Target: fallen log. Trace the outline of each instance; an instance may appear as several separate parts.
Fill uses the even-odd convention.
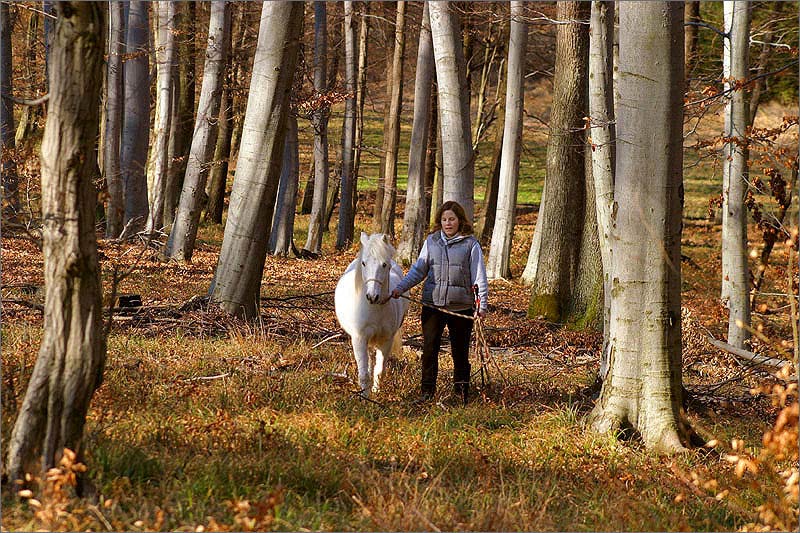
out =
[[[761,355],[742,349],[738,348],[709,336],[705,340],[717,348],[732,354],[741,360],[769,367],[774,369],[779,370],[786,366],[790,366],[792,362],[788,360],[769,357]]]

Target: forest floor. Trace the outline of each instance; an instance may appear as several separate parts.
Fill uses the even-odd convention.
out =
[[[142,308],[115,310],[110,332],[104,382],[93,398],[85,432],[85,460],[93,487],[89,499],[75,499],[66,483],[71,464],[65,464],[27,500],[2,491],[2,530],[294,530],[402,530],[709,531],[797,528],[797,511],[782,500],[788,459],[764,455],[764,435],[774,426],[782,404],[765,392],[785,383],[769,369],[748,364],[708,344],[707,337],[725,340],[728,315],[720,303],[720,226],[706,215],[710,198],[718,189],[718,171],[687,160],[685,221],[682,240],[683,382],[690,394],[686,414],[693,427],[711,445],[673,458],[649,454],[639,443],[591,433],[582,424],[594,402],[588,390],[597,373],[602,334],[568,329],[527,316],[528,288],[519,283],[535,222],[535,186],[517,218],[512,255],[513,280],[492,280],[485,329],[491,356],[484,377],[473,378],[475,394],[465,407],[449,397],[452,366],[444,349],[435,403],[419,405],[420,308],[412,303],[404,326],[404,352],[390,361],[381,392],[367,402],[355,393],[355,364],[347,337],[338,326],[333,310],[333,288],[358,249],[337,252],[328,233],[319,260],[267,257],[264,271],[260,319],[252,323],[231,319],[203,301],[212,280],[222,238],[222,227],[204,223],[191,264],[160,262],[156,244],[99,241],[106,301],[114,272],[127,274],[118,287],[119,294],[141,294]],[[41,250],[23,235],[2,235],[2,449],[3,455],[36,358],[42,331],[43,276]],[[754,313],[753,352],[791,359],[792,331],[787,294],[790,282],[788,246],[777,244]],[[362,196],[355,231],[370,228],[371,204]],[[297,215],[295,238],[298,248],[305,242],[307,216]],[[543,151],[531,149],[524,155],[542,169]],[[753,248],[759,248],[760,232],[750,226]]]

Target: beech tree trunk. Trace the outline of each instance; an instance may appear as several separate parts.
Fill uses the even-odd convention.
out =
[[[589,141],[594,187],[596,214],[603,275],[603,326],[604,340],[599,375],[600,379],[604,378],[607,372],[609,339],[612,253],[610,238],[612,213],[614,201],[615,135],[614,117],[613,66],[614,6],[612,1],[594,0],[591,7],[589,67],[589,114],[590,120]]]
[[[414,111],[408,161],[408,174],[405,210],[401,240],[397,249],[397,254],[402,263],[409,265],[416,260],[426,237],[427,221],[427,206],[425,190],[426,181],[425,168],[431,113],[431,98],[434,67],[432,42],[430,29],[429,8],[427,2],[423,7],[422,23],[420,29],[415,78]]]
[[[163,229],[164,200],[168,169],[168,141],[171,128],[170,121],[172,113],[174,57],[175,53],[174,40],[174,27],[175,5],[174,0],[165,0],[153,4],[157,21],[156,50],[157,88],[154,133],[155,138],[151,152],[148,174],[149,203],[150,207],[146,231],[151,232]]]
[[[238,316],[254,317],[258,315],[260,286],[281,169],[290,93],[294,77],[303,20],[303,2],[264,2],[262,11],[249,95],[236,171],[219,261],[211,289],[212,298],[228,313]]]
[[[369,2],[364,2],[362,6],[363,11],[359,28],[357,76],[356,85],[356,121],[354,138],[353,175],[353,212],[355,213],[358,195],[357,190],[363,139],[363,126],[364,106],[366,90],[367,65],[368,49],[367,45],[369,33]]]
[[[490,278],[511,278],[510,255],[515,218],[520,156],[522,140],[522,129],[524,106],[524,77],[525,55],[527,43],[527,25],[524,19],[524,2],[514,1],[511,5],[511,20],[508,50],[505,113],[502,147],[502,153],[498,191],[497,211],[492,236],[486,275]]]
[[[230,41],[230,4],[225,0],[214,0],[211,5],[208,40],[200,98],[194,132],[181,194],[173,225],[165,250],[165,255],[173,259],[189,261],[193,253],[202,207],[201,203],[216,142],[223,79]]]
[[[9,157],[15,147],[15,134],[13,106],[10,98],[0,97],[0,137],[3,154],[2,165],[3,213],[10,220],[15,221],[20,211],[17,170],[13,157]],[[2,3],[0,7],[0,91],[3,96],[12,95],[12,44],[11,37],[12,27],[8,4]]]
[[[316,96],[321,99],[313,113],[311,121],[314,129],[314,191],[310,218],[307,239],[304,249],[317,254],[321,252],[328,187],[329,175],[328,134],[328,122],[330,111],[330,106],[322,97],[327,91],[327,11],[325,1],[317,0],[314,4],[315,37],[314,42],[314,85]]]
[[[169,145],[168,144],[168,180],[165,188],[164,211],[164,225],[168,227],[173,224],[187,165],[195,121],[195,59],[196,55],[195,36],[195,26],[196,2],[177,2],[175,8],[176,43],[178,58],[175,74]]]
[[[295,211],[299,181],[299,149],[297,117],[290,112],[287,121],[287,131],[284,145],[283,158],[278,190],[268,246],[268,253],[278,256],[288,256],[291,249],[294,227]]]
[[[148,9],[149,3],[142,0],[130,0],[126,31],[126,53],[128,57],[124,64],[124,78],[125,104],[120,158],[124,193],[125,208],[122,237],[128,237],[144,229],[149,211],[146,175],[145,171],[150,137],[150,83],[148,62],[149,52],[149,20]]]
[[[94,392],[102,380],[106,349],[102,320],[101,286],[95,235],[96,193],[93,180],[98,177],[97,161],[94,157],[99,125],[100,94],[104,53],[104,14],[101,2],[56,2],[57,20],[49,70],[50,96],[42,149],[42,207],[45,292],[44,331],[38,357],[9,442],[7,470],[10,481],[24,480],[26,473],[40,475],[57,465],[66,447],[81,459],[83,434],[87,411]]]
[[[748,78],[748,58],[750,26],[750,3],[746,0],[727,0],[723,5],[726,34],[723,65],[728,68],[724,75],[726,95],[724,146],[722,157],[723,180],[722,231],[722,298],[729,311],[728,343],[737,348],[745,348],[745,344],[749,339],[751,321],[749,299],[750,280],[747,245],[747,211],[745,199],[748,188],[748,166],[747,131],[749,114],[745,97],[745,87],[736,87],[736,83],[741,83]]]
[[[557,3],[557,18],[563,22],[556,29],[556,62],[546,167],[546,190],[543,194],[536,229],[539,234],[538,247],[535,251],[536,271],[533,281],[528,314],[533,317],[541,316],[550,321],[560,323],[573,323],[580,327],[596,325],[601,320],[600,303],[601,290],[596,290],[594,296],[585,284],[590,282],[582,279],[594,275],[584,270],[594,264],[592,260],[595,250],[583,246],[592,244],[597,237],[590,234],[596,231],[593,196],[587,196],[586,184],[584,119],[588,111],[588,28],[585,23],[590,13],[590,4],[578,1]],[[595,270],[599,284],[602,279],[601,271]]]
[[[458,16],[450,2],[440,1],[429,2],[431,27],[438,86],[441,141],[439,145],[443,155],[442,183],[444,201],[456,201],[464,207],[467,218],[472,222],[474,214],[474,156],[472,148],[469,103],[469,92],[466,80],[466,67],[461,42],[461,30]]]
[[[108,192],[108,198],[106,208],[106,237],[111,238],[119,237],[123,229],[124,209],[123,184],[121,173],[120,148],[124,104],[122,56],[125,42],[124,7],[120,0],[109,0],[108,56],[107,65],[107,86],[104,135],[103,166]]]
[[[345,91],[347,95],[345,102],[345,110],[343,122],[341,147],[342,153],[341,180],[341,197],[337,230],[336,246],[337,250],[347,249],[353,241],[354,227],[354,204],[355,184],[357,180],[354,170],[356,116],[357,112],[356,103],[357,50],[355,22],[353,15],[353,1],[344,1],[344,27],[343,31],[345,43]],[[297,171],[299,177],[299,167]]]
[[[400,124],[400,115],[402,110],[403,66],[405,51],[405,18],[406,4],[405,0],[397,1],[394,47],[394,51],[392,60],[391,93],[388,122],[389,128],[384,157],[384,197],[380,219],[380,233],[394,237],[394,230],[395,207],[397,196],[397,163],[399,148]]]
[[[589,419],[590,427],[599,432],[616,431],[640,436],[646,447],[659,453],[682,452],[687,440],[680,412],[682,393],[681,366],[681,263],[680,258],[682,206],[682,115],[684,84],[683,5],[672,2],[624,2],[620,4],[619,98],[617,112],[617,160],[615,198],[618,208],[612,219],[616,229],[611,235],[614,254],[610,341],[610,371],[603,383],[600,397]]]

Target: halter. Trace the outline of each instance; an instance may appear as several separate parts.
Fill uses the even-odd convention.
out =
[[[373,281],[381,285],[385,284],[384,283],[383,281],[378,279],[379,278],[371,278],[364,280],[364,283],[369,283],[367,282]]]

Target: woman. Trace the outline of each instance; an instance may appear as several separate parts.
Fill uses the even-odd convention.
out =
[[[469,360],[469,345],[473,324],[472,315],[484,317],[487,307],[488,285],[482,251],[479,243],[472,233],[472,228],[461,205],[453,201],[443,202],[436,216],[437,223],[423,245],[419,257],[407,274],[392,292],[392,297],[396,298],[424,280],[422,299],[423,305],[421,318],[424,342],[422,360],[422,401],[430,401],[435,394],[438,369],[438,358],[444,329],[447,325],[454,367],[454,395],[467,401],[471,371]],[[477,286],[479,305],[476,310],[472,286]]]

